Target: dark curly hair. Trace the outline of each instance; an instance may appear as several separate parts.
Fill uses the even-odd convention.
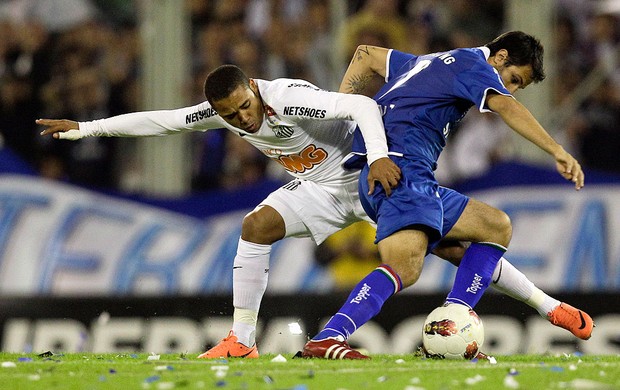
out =
[[[515,66],[531,65],[533,72],[533,80],[536,84],[546,78],[543,67],[543,62],[544,48],[538,39],[526,33],[519,31],[511,31],[503,34],[496,38],[491,42],[484,45],[489,48],[492,56],[500,50],[505,49],[508,53],[508,58],[507,65],[517,65]]]

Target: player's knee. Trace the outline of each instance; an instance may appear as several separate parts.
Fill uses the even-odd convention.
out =
[[[395,259],[391,261],[386,261],[386,264],[390,266],[398,275],[400,277],[403,288],[408,287],[416,283],[419,278],[422,271],[423,265],[423,256],[413,255],[406,259],[402,259],[399,261],[394,261]]]
[[[500,237],[500,244],[507,246],[511,240],[512,234],[512,226],[510,218],[505,212],[499,211],[497,219],[497,223],[498,225],[496,229],[497,232]]]
[[[426,253],[427,243],[426,234],[420,230],[414,229],[406,229],[393,234],[378,243],[378,248],[383,262],[391,267],[399,276],[401,280],[403,288],[413,285],[418,279],[422,271],[423,264]]]
[[[282,219],[279,215],[271,215],[271,213],[264,212],[260,212],[260,210],[255,210],[246,215],[243,219],[241,237],[247,241],[260,244],[271,244],[281,239],[284,235],[284,225]]]
[[[509,216],[501,210],[495,209],[494,211],[486,216],[487,218],[485,225],[487,238],[482,241],[490,241],[503,246],[507,247],[510,242],[512,234],[512,225]]]
[[[409,267],[400,270],[400,272],[397,271],[401,279],[402,284],[403,288],[408,287],[416,283],[420,276],[422,269],[422,262],[412,261]]]

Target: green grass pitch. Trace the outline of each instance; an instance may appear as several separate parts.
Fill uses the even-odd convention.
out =
[[[370,361],[334,361],[295,358],[289,354],[281,356],[263,355],[258,359],[198,360],[195,354],[165,354],[161,355],[133,354],[56,353],[49,356],[34,354],[0,353],[0,389],[81,389],[292,389],[296,390],[317,389],[401,389],[405,390],[442,389],[620,389],[620,355],[563,355],[559,356],[533,355],[495,356],[496,362],[486,360],[462,361],[434,360],[414,355],[374,355]]]

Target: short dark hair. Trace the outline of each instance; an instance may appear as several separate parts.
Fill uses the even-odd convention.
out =
[[[505,49],[508,53],[508,58],[507,65],[517,65],[515,66],[531,65],[533,72],[532,78],[535,83],[545,79],[545,75],[543,67],[543,61],[544,49],[540,41],[533,36],[520,31],[511,31],[503,34],[496,38],[491,42],[484,45],[489,48],[491,57],[500,50]]]
[[[245,86],[249,88],[250,84],[250,80],[240,68],[234,65],[222,65],[212,71],[207,75],[204,86],[204,93],[208,102],[212,105],[214,101],[217,101],[227,97],[239,86]]]

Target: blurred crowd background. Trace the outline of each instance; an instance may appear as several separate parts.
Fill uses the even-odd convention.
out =
[[[127,154],[133,153],[126,139],[90,138],[75,142],[57,141],[39,136],[40,128],[34,124],[35,118],[62,118],[85,121],[141,110],[141,51],[139,22],[140,0],[0,0],[0,145],[16,153],[45,177],[91,187],[121,191],[131,187]],[[335,90],[356,46],[363,43],[384,46],[418,54],[486,44],[506,29],[505,0],[343,0],[344,18],[335,23],[330,0],[184,0],[191,23],[191,66],[186,88],[188,106],[203,101],[202,85],[207,72],[226,62],[240,66],[251,77],[269,79],[285,77],[306,79],[325,89]],[[620,71],[617,64],[620,30],[618,19],[620,4],[590,0],[544,0],[554,2],[553,36],[543,38],[547,50],[553,50],[557,59],[552,77],[544,82],[552,84],[553,104],[559,105],[588,79],[594,69],[606,69],[593,92],[582,98],[557,137],[582,160],[584,167],[620,175]],[[192,134],[191,151],[191,190],[238,189],[267,179],[288,180],[279,164],[273,164],[249,144],[223,130]],[[513,158],[516,150],[509,133],[499,118],[471,111],[453,137],[440,162],[438,177],[443,185],[453,185],[485,172],[495,163]],[[339,256],[350,256],[353,251],[342,251],[346,246],[355,248],[360,258],[377,259],[374,247],[359,246],[361,232],[350,246],[346,236],[336,237],[337,244],[326,243],[317,257],[329,265]]]
[[[95,187],[122,188],[124,161],[118,139],[87,139],[76,142],[55,142],[39,136],[35,118],[65,118],[84,121],[140,110],[141,45],[138,24],[139,1],[123,0],[0,0],[0,133],[2,144],[36,167],[44,176]],[[394,48],[417,54],[485,44],[504,30],[504,0],[346,0],[346,18],[335,32],[328,0],[185,0],[191,20],[191,78],[187,82],[188,105],[203,101],[202,86],[206,73],[222,63],[238,64],[251,77],[270,79],[284,77],[306,79],[325,89],[335,89],[356,46],[365,43]],[[553,83],[554,103],[559,103],[602,61],[615,66],[620,36],[617,13],[600,9],[598,1],[556,1],[557,16],[553,22],[553,49],[558,51],[558,75],[545,83]],[[620,126],[619,91],[620,71],[616,71],[582,103],[565,129],[565,143],[578,154],[586,167],[620,174]],[[257,182],[267,177],[285,179],[280,166],[272,165],[256,150],[238,137],[230,137],[224,130],[193,135],[192,189],[196,191],[221,188],[233,189]],[[455,134],[438,173],[441,181],[448,185],[482,173],[497,161],[511,158],[513,152],[508,130],[493,116],[471,114]],[[339,51],[343,63],[333,66],[334,51]]]

